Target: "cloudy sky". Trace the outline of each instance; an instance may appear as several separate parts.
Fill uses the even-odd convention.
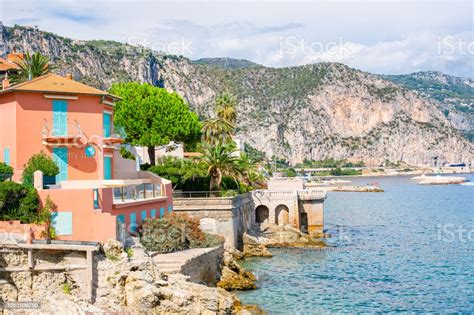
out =
[[[229,57],[246,59],[269,66],[281,67],[325,61],[338,61],[353,67],[375,73],[397,74],[425,70],[436,70],[459,76],[474,77],[473,2],[452,0],[436,1],[386,1],[382,0],[360,1],[353,0],[311,1],[229,1],[223,0],[216,2],[188,1],[126,1],[114,0],[82,1],[62,0],[22,1],[0,0],[0,19],[6,25],[20,24],[28,25],[76,39],[110,39],[184,55],[192,59],[207,57]]]

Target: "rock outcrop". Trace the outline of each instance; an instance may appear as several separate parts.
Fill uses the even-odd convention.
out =
[[[268,239],[260,240],[259,241],[259,237],[250,235],[246,232],[243,236],[243,255],[246,257],[272,257],[271,253],[268,249],[263,243],[268,241],[266,240]]]
[[[320,235],[311,236],[289,225],[282,226],[269,224],[263,224],[257,236],[245,235],[244,240],[244,248],[247,246],[255,250],[248,251],[246,256],[263,256],[268,250],[268,248],[275,247],[300,247],[321,249],[326,247],[326,243],[324,242],[323,238],[330,236],[324,233]]]
[[[230,291],[235,290],[249,290],[257,288],[256,283],[256,277],[252,273],[245,270],[236,261],[244,257],[243,253],[236,249],[231,247],[226,247],[223,261],[224,265],[223,267],[220,281],[217,284],[217,286]]]

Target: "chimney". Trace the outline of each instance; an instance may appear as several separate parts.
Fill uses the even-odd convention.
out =
[[[72,80],[72,75],[73,74],[69,73],[67,74],[66,74],[65,78],[69,80]]]
[[[6,74],[2,82],[2,89],[4,90],[10,87],[10,83],[8,79],[8,74]]]

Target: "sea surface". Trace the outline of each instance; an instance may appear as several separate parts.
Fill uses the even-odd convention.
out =
[[[250,258],[242,264],[257,275],[259,286],[257,290],[237,293],[243,302],[249,304],[258,304],[270,314],[311,314],[395,312],[414,313],[474,313],[474,186],[445,185],[441,186],[426,186],[418,185],[407,177],[352,178],[353,183],[362,184],[377,181],[385,193],[349,193],[329,192],[325,205],[325,227],[332,236],[328,241],[330,248],[323,250],[273,249],[274,258]],[[470,179],[474,182],[474,174]]]

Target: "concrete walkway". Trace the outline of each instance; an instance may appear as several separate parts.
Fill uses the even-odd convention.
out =
[[[157,265],[160,272],[167,273],[180,273],[183,266],[191,260],[207,253],[215,249],[216,248],[198,248],[194,249],[190,249],[182,251],[172,253],[164,254],[152,254],[153,260]]]

